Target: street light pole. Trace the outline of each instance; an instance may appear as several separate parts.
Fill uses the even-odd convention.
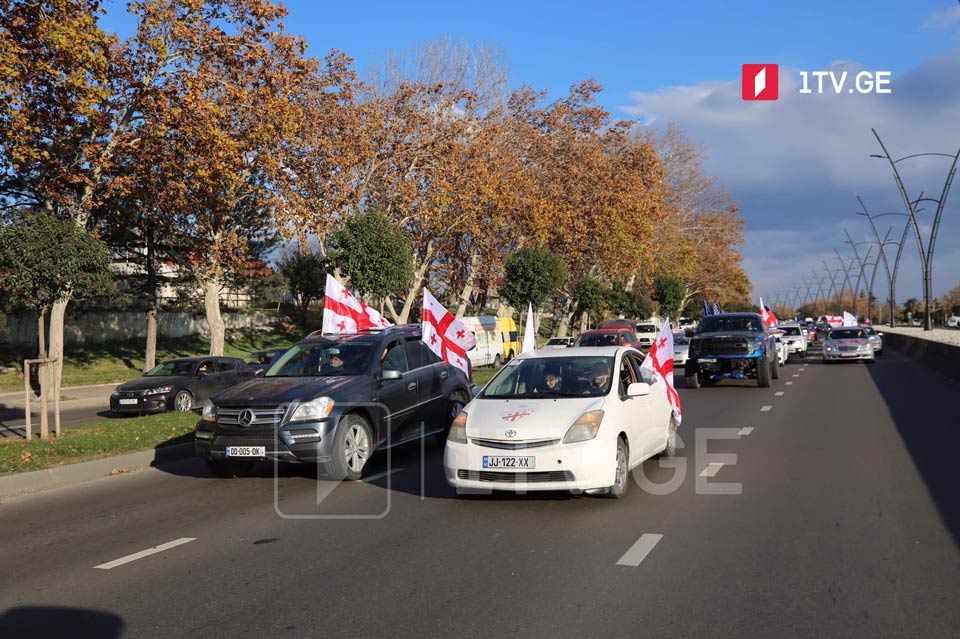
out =
[[[851,287],[852,296],[855,300],[855,292],[852,287],[852,284],[850,280],[849,269],[845,263],[851,261],[855,258],[843,258],[835,247],[836,259],[840,260],[841,270],[843,271],[845,278],[845,284]],[[841,284],[841,289],[839,303],[842,308],[843,302],[842,297],[844,288]]]
[[[925,311],[924,331],[932,331],[931,303],[932,289],[932,259],[938,230],[946,200],[960,160],[960,149],[953,155],[938,153],[923,153],[906,156],[894,161],[875,129],[871,129],[880,145],[884,155],[874,156],[887,159],[893,171],[896,183],[908,212],[915,232],[923,270],[923,280]],[[937,207],[928,244],[925,249],[915,210],[915,203],[911,202],[902,179],[895,164],[903,160],[920,156],[938,156],[949,157],[953,160],[947,174],[939,199],[931,198],[921,198],[916,201],[928,201],[937,203]]]

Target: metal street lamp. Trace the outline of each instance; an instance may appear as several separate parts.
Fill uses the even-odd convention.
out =
[[[924,153],[910,155],[894,160],[886,148],[875,129],[871,129],[879,143],[884,154],[870,156],[887,159],[892,169],[899,190],[914,228],[923,270],[923,280],[925,311],[924,331],[932,330],[931,304],[932,288],[932,273],[933,257],[937,233],[948,194],[957,169],[957,165],[960,160],[960,149],[953,155],[938,153]],[[953,158],[949,169],[939,198],[918,198],[917,202],[923,201],[936,202],[937,206],[928,244],[925,248],[916,215],[915,204],[910,199],[896,165],[901,161],[922,156],[939,156]]]
[[[854,296],[854,314],[858,313],[858,308],[857,299],[859,296],[860,286],[862,279],[866,279],[865,270],[866,260],[870,257],[873,247],[870,247],[865,258],[861,260],[857,246],[864,244],[873,244],[870,242],[854,242],[848,231],[844,227],[843,231],[848,239],[844,242],[852,246],[854,256],[860,267],[860,272],[857,279],[857,287]],[[871,303],[868,296],[867,308],[867,313],[868,319],[871,315]]]

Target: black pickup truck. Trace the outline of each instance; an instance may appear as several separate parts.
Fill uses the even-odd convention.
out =
[[[727,313],[708,316],[702,320],[690,342],[688,360],[685,366],[685,379],[687,388],[696,389],[703,385],[711,384],[722,378],[756,379],[759,387],[769,387],[772,379],[779,378],[779,367],[774,336],[767,331],[759,314],[751,313]]]

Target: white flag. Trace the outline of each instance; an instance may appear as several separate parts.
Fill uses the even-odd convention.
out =
[[[384,328],[392,325],[380,313],[364,304],[349,292],[342,284],[328,273],[326,280],[322,327],[322,334],[352,334],[364,329],[377,328]]]
[[[467,351],[475,347],[477,343],[475,333],[467,327],[441,304],[425,287],[422,314],[422,339],[428,348],[444,360],[462,371],[466,377],[470,379]]]
[[[668,320],[661,330],[657,338],[651,345],[640,368],[648,370],[652,376],[659,378],[665,390],[668,401],[671,406],[678,425],[681,423],[682,414],[679,396],[674,387],[674,374],[673,365],[674,349],[672,328]]]
[[[523,339],[521,347],[521,353],[535,350],[536,344],[532,303],[528,303],[528,311]]]
[[[846,311],[843,312],[842,326],[857,326],[858,322],[855,316],[850,313]]]

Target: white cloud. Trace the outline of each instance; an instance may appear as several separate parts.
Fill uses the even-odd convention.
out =
[[[960,24],[960,5],[937,10],[929,16],[922,26],[925,28],[938,28],[942,29],[951,27]]]
[[[730,188],[746,219],[745,265],[757,291],[784,288],[812,276],[811,269],[823,270],[822,257],[832,257],[834,247],[845,249],[841,227],[845,224],[853,233],[870,234],[866,221],[853,215],[859,208],[854,196],[860,193],[873,214],[904,210],[889,167],[883,160],[868,157],[881,151],[870,129],[876,127],[894,158],[924,152],[957,153],[960,141],[960,48],[927,60],[916,68],[892,78],[892,94],[834,94],[825,78],[826,95],[800,94],[799,70],[780,66],[779,101],[747,102],[740,98],[740,80],[706,82],[690,87],[674,87],[632,94],[633,104],[621,108],[627,113],[659,126],[671,120],[705,145],[710,156],[706,168]],[[951,257],[960,241],[960,187],[947,204],[938,241],[944,248],[935,265],[935,289],[952,287],[960,277],[960,264]],[[911,195],[939,196],[950,162],[944,157],[921,157],[898,164]],[[897,297],[919,295],[919,270],[910,276],[907,255]],[[842,60],[828,67],[836,76],[847,71],[847,88],[864,65]],[[888,217],[879,222],[881,236],[892,222],[900,230],[900,218]]]

